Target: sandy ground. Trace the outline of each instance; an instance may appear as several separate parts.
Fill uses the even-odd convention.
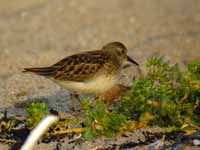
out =
[[[43,100],[48,103],[49,107],[52,107],[60,111],[67,111],[69,108],[69,93],[50,80],[30,74],[20,73],[24,67],[39,66],[43,66],[51,64],[68,55],[78,52],[100,48],[105,44],[112,41],[120,41],[126,44],[129,50],[129,55],[140,63],[141,67],[147,59],[154,54],[158,54],[163,55],[174,63],[179,63],[182,68],[184,68],[184,64],[193,59],[200,59],[200,1],[194,0],[126,0],[100,0],[102,1],[94,0],[29,0],[30,1],[16,0],[8,1],[0,0],[0,99],[0,109],[9,108],[11,112],[16,113],[15,104],[36,99]]]

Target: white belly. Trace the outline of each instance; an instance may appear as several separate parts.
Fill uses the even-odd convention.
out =
[[[103,75],[105,76],[100,76],[96,77],[92,80],[91,80],[84,82],[68,81],[58,81],[57,83],[62,86],[62,87],[72,91],[75,91],[79,93],[90,94],[99,94],[104,92],[108,90],[114,86],[118,81],[118,79],[119,79],[117,75],[115,76],[107,76]]]

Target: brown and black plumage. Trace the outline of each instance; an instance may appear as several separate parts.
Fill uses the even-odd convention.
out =
[[[127,54],[127,49],[122,43],[118,42],[107,43],[101,50],[89,51],[77,54],[72,55],[67,57],[48,67],[30,68],[25,68],[24,71],[27,72],[32,72],[42,76],[48,77],[54,80],[61,85],[70,90],[79,92],[84,93],[101,93],[107,90],[117,83],[121,69],[122,69],[122,65],[124,61],[129,61],[138,66],[138,63],[131,59]]]

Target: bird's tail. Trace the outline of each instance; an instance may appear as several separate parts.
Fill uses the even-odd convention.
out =
[[[55,67],[40,67],[36,68],[24,68],[23,72],[32,72],[39,75],[44,76],[51,77],[55,75],[56,71]]]

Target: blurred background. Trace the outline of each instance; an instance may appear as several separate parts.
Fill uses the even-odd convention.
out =
[[[151,56],[155,54],[161,54],[174,63],[179,63],[184,69],[184,64],[193,59],[200,59],[200,1],[196,0],[83,0],[16,0],[8,1],[0,0],[0,93],[0,106],[3,107],[13,106],[14,103],[36,98],[40,97],[44,97],[54,106],[58,105],[64,107],[63,103],[66,99],[65,94],[55,83],[44,78],[29,74],[22,74],[21,72],[24,67],[41,66],[49,65],[71,54],[82,51],[98,49],[108,42],[117,41],[123,42],[129,48],[129,55],[137,61],[143,66],[144,62]],[[62,94],[54,94],[59,92]],[[48,96],[53,98],[47,98]]]

